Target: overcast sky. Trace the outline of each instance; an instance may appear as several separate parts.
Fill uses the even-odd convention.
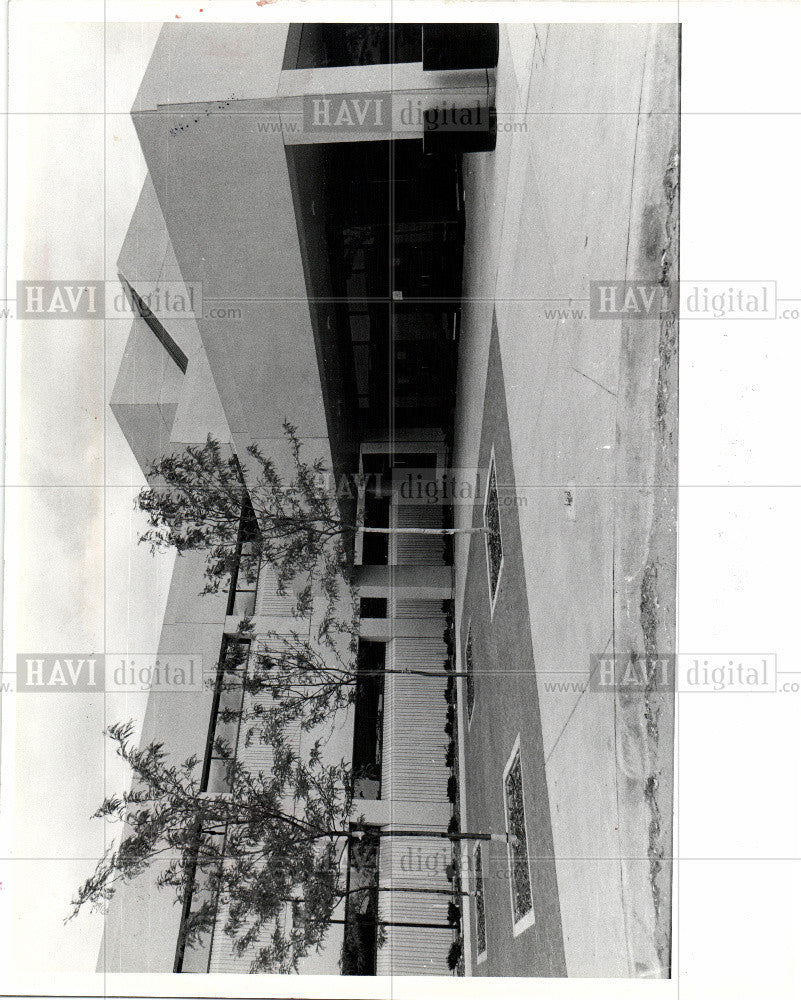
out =
[[[16,585],[16,649],[21,652],[77,654],[108,652],[155,653],[166,600],[172,558],[154,559],[137,541],[140,524],[132,502],[144,479],[107,404],[131,323],[117,320],[106,323],[28,322],[19,329],[21,387],[19,469],[8,469],[8,483],[16,486],[16,532],[21,553]],[[24,206],[24,244],[21,264],[8,262],[13,279],[116,280],[116,260],[146,172],[129,112],[161,25],[153,24],[54,23],[39,23],[11,33],[12,63],[9,140],[12,169],[8,204]],[[104,824],[88,819],[103,797],[104,777],[113,788],[122,777],[105,759],[104,723],[130,717],[141,721],[145,697],[31,694],[16,698],[16,736],[14,862],[2,861],[2,904],[14,908],[13,953],[17,967],[42,971],[95,971],[103,918],[88,914],[63,927],[71,895],[104,849]],[[12,64],[15,54],[28,63],[24,71]],[[24,180],[12,170],[24,164]],[[10,787],[3,788],[6,808]]]

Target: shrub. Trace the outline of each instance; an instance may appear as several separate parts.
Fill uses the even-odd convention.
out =
[[[448,967],[451,971],[455,970],[462,956],[462,940],[460,938],[453,942],[448,952],[447,961]]]
[[[448,565],[452,565],[454,560],[454,545],[453,536],[449,535],[445,535],[443,542],[443,561]]]
[[[444,869],[446,877],[448,881],[453,882],[456,872],[456,868],[453,862],[449,862]]]
[[[449,622],[443,633],[443,640],[447,648],[449,657],[452,657],[455,649],[454,640],[454,632],[452,624]]]
[[[448,736],[452,736],[453,732],[453,724],[450,720],[445,723],[444,730]]]
[[[447,829],[447,833],[458,833],[460,830],[460,821],[458,815],[454,813],[449,821]]]
[[[446,751],[445,762],[447,767],[453,768],[455,761],[455,744],[451,741]]]
[[[461,908],[456,904],[449,901],[447,911],[447,919],[450,924],[458,929],[461,923]]]
[[[451,775],[448,779],[447,784],[447,795],[450,802],[455,804],[458,790],[458,785],[455,776]]]

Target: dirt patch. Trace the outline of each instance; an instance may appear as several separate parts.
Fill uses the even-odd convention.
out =
[[[675,651],[676,558],[678,390],[678,319],[676,309],[663,312],[660,323],[656,410],[657,446],[655,472],[656,497],[647,558],[640,589],[640,618],[646,659],[650,662]],[[674,691],[661,684],[659,671],[650,671],[645,690],[644,707],[650,766],[643,792],[649,815],[648,846],[649,872],[655,917],[656,948],[662,967],[669,967],[671,944],[671,916],[673,776]],[[665,175],[664,186],[668,208],[665,230],[661,283],[672,295],[670,300],[677,304],[678,268],[678,156],[674,152]]]
[[[655,275],[665,292],[663,299],[668,305],[657,321],[623,324],[618,409],[619,456],[617,474],[620,486],[615,513],[615,609],[614,644],[618,677],[615,712],[618,781],[618,815],[621,858],[621,889],[630,965],[636,976],[669,977],[671,956],[674,695],[671,668],[676,645],[676,552],[678,401],[678,324],[674,303],[678,303],[678,159],[675,149],[666,148],[664,173],[645,196],[660,204],[659,247],[654,257]],[[633,688],[627,680],[631,666],[636,664],[644,681]],[[653,213],[648,218],[648,237],[653,242]]]

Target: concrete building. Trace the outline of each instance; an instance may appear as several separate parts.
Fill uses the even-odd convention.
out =
[[[212,436],[238,453],[248,479],[247,448],[253,443],[288,470],[289,455],[282,422],[294,423],[309,455],[320,456],[336,476],[381,472],[386,484],[400,468],[446,471],[451,446],[464,236],[462,157],[494,146],[493,79],[498,30],[494,26],[276,25],[167,25],[161,35],[132,112],[149,173],[119,259],[119,275],[136,314],[110,405],[145,473],[154,459]],[[452,550],[439,535],[365,535],[357,540],[357,585],[362,611],[359,657],[375,665],[424,666],[442,670],[442,681],[393,674],[364,686],[328,749],[369,776],[358,784],[359,810],[368,823],[444,831],[453,813],[445,756],[446,612],[453,600]],[[389,922],[387,941],[376,951],[376,902],[360,913],[344,908],[321,953],[306,960],[301,972],[338,972],[345,925],[355,924],[367,957],[346,972],[445,974],[454,933],[445,920],[449,843],[421,838],[413,846],[427,864],[411,871],[408,846],[384,840],[378,861],[377,882],[443,889],[443,896],[409,892],[381,896],[381,919]],[[110,912],[100,967],[119,971],[248,971],[250,958],[237,956],[219,927],[204,950],[182,948],[180,911],[154,889],[155,871],[119,893]],[[203,558],[188,556],[177,561],[158,654],[193,651],[213,665],[236,636],[242,615],[253,615],[255,636],[286,627],[290,607],[265,569],[255,585],[201,598]],[[221,700],[208,691],[177,696],[151,693],[142,739],[165,738],[176,759],[205,752],[204,777],[209,791],[222,788],[211,744]],[[395,491],[378,488],[361,498],[366,526],[444,526],[445,508],[402,503]],[[239,760],[264,767],[264,750],[239,747]]]
[[[356,471],[437,479],[448,473],[469,489],[459,503],[421,504],[398,492],[369,491],[360,500],[365,526],[473,528],[446,545],[438,535],[360,535],[355,578],[361,605],[361,656],[370,666],[440,666],[451,656],[460,672],[457,710],[451,722],[440,682],[387,673],[342,720],[330,752],[353,759],[363,776],[359,809],[373,825],[443,832],[453,814],[453,782],[462,829],[514,835],[509,841],[477,842],[461,850],[463,972],[475,976],[670,976],[673,703],[668,693],[600,694],[590,685],[598,656],[633,657],[675,648],[676,318],[594,319],[584,307],[593,279],[677,281],[679,35],[676,25],[508,25],[503,27],[252,25],[165,25],[132,112],[149,173],[118,264],[136,316],[110,405],[143,469],[156,457],[212,435],[240,456],[247,480],[249,444],[291,470],[283,420],[295,423],[306,447],[340,477]],[[433,895],[391,891],[379,900],[388,940],[376,949],[376,905],[337,915],[323,950],[302,963],[309,973],[446,974],[453,932]],[[182,914],[147,874],[114,899],[99,966],[110,971],[248,971],[218,927],[204,950],[180,948]],[[159,653],[195,653],[215,665],[244,613],[254,614],[255,634],[280,630],[288,612],[265,571],[256,586],[201,598],[203,558],[177,560]],[[176,758],[203,755],[216,726],[214,692],[151,695],[142,739],[166,739]],[[377,885],[448,889],[449,843],[421,840],[381,840],[375,876]],[[344,926],[355,929],[367,959],[358,967],[343,954]],[[453,770],[446,765],[447,725],[459,731]],[[168,285],[175,294],[170,308],[155,293]]]

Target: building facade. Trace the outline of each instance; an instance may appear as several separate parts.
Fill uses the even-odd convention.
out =
[[[464,239],[463,158],[495,146],[494,77],[499,34],[493,25],[167,25],[162,32],[132,112],[149,173],[117,265],[135,317],[110,405],[145,474],[160,456],[213,437],[238,456],[248,483],[248,446],[255,444],[285,471],[292,469],[283,421],[294,423],[309,455],[320,456],[338,481],[360,474],[365,485],[350,498],[364,527],[427,530],[358,534],[355,579],[360,607],[359,663],[370,669],[353,705],[340,719],[328,751],[353,762],[359,813],[369,826],[445,832],[457,808],[452,741],[455,714],[445,691],[454,661],[452,543],[438,530],[452,525],[448,503],[422,503],[390,485],[414,477],[437,481],[451,463]],[[445,919],[459,861],[447,839],[367,840],[371,858],[346,858],[348,884],[372,872],[359,904],[342,904],[321,952],[304,961],[299,971],[360,974],[445,974],[457,930]],[[278,594],[268,566],[258,568],[256,584],[234,574],[228,593],[202,596],[203,558],[193,555],[177,560],[158,654],[197,651],[206,665],[222,663],[233,647],[246,664],[264,634],[288,629],[292,602]],[[223,929],[224,905],[205,948],[184,948],[181,922],[201,900],[188,898],[183,913],[156,892],[154,870],[118,894],[110,913],[99,967],[111,971],[247,972],[251,958],[236,955]],[[223,710],[242,707],[250,696],[223,691],[219,683],[195,695],[151,694],[142,739],[165,738],[176,758],[200,755],[204,789],[224,791],[224,768],[214,752],[215,736],[230,734]],[[250,767],[265,767],[265,750],[239,741],[237,758]],[[383,668],[441,671],[441,678],[381,672]],[[243,645],[241,618],[251,617],[254,630]],[[379,921],[387,938],[378,947]]]
[[[149,172],[117,265],[135,317],[110,404],[143,470],[157,457],[213,437],[238,457],[247,484],[252,443],[289,479],[295,470],[283,423],[296,426],[308,458],[320,457],[337,483],[361,477],[364,486],[340,498],[348,517],[359,517],[354,576],[361,618],[358,698],[336,722],[329,753],[354,764],[358,813],[369,830],[414,829],[426,837],[366,839],[364,851],[344,857],[344,876],[359,892],[337,911],[322,950],[301,962],[300,973],[448,974],[450,963],[467,975],[667,977],[671,974],[673,699],[669,690],[596,690],[598,660],[627,663],[675,648],[677,390],[676,317],[597,319],[578,306],[598,275],[677,282],[679,36],[676,25],[394,25],[180,25],[164,27],[131,112]],[[237,577],[228,593],[200,595],[205,559],[197,552],[176,561],[158,654],[194,654],[213,670],[232,648],[247,662],[266,634],[287,628],[288,611],[265,567],[253,585]],[[214,933],[201,949],[182,948],[184,912],[156,889],[156,869],[125,888],[110,907],[100,967],[109,971],[247,972],[250,959],[231,950],[221,904]],[[214,685],[203,693],[151,693],[142,739],[167,741],[177,760],[199,755],[208,789],[221,789],[222,766],[211,751],[225,697]],[[486,833],[454,850],[442,835],[458,818],[462,831]],[[257,767],[269,760],[239,741],[239,759]],[[245,650],[239,626],[244,615],[255,623]],[[447,902],[460,906],[460,925],[451,926]],[[456,503],[449,480],[470,489]],[[429,669],[434,678],[393,671]]]

